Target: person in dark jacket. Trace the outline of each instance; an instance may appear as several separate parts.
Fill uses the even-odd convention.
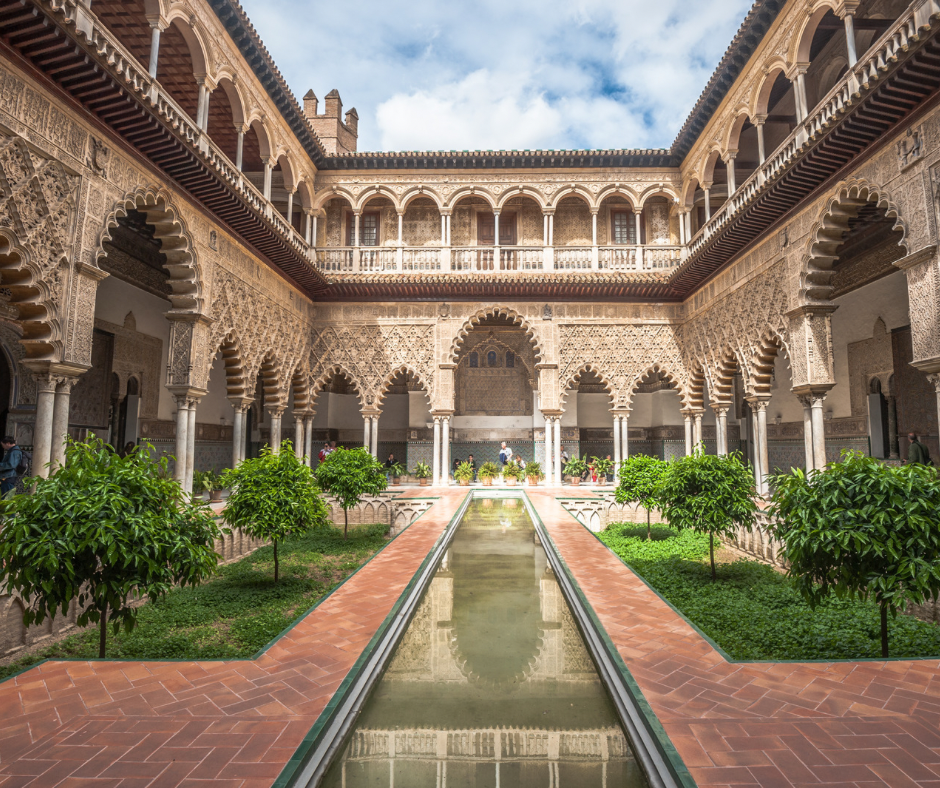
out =
[[[925,445],[919,441],[916,433],[912,432],[908,435],[910,442],[908,453],[908,463],[918,463],[926,465],[933,465],[928,451]]]
[[[5,495],[16,486],[17,476],[17,468],[22,462],[22,451],[16,444],[15,438],[11,436],[5,436],[0,441],[0,445],[3,449],[3,456],[0,462],[0,495]]]

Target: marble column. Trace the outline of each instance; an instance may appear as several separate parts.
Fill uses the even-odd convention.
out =
[[[811,407],[812,415],[813,449],[814,465],[817,469],[824,469],[827,462],[826,457],[825,432],[823,406],[826,396],[825,394],[813,394]]]
[[[378,458],[378,435],[379,415],[373,415],[372,422],[371,453],[373,457]]]
[[[156,79],[157,75],[159,58],[159,50],[161,31],[160,23],[156,24],[151,23],[151,46],[149,62],[149,74],[152,79]]]
[[[812,418],[812,408],[811,410],[812,397],[807,395],[800,395],[798,398],[803,407],[803,420],[805,463],[805,470],[808,472],[815,469],[814,448]]]
[[[940,425],[940,373],[932,373],[927,376],[929,382],[934,386],[936,394],[938,417],[938,425]]]
[[[234,406],[233,433],[232,462],[232,468],[236,468],[242,459],[243,445],[244,447],[243,436],[245,421],[245,412],[238,406]]]
[[[755,490],[761,495],[761,485],[764,472],[761,467],[760,462],[760,449],[758,439],[758,423],[756,410],[751,410],[751,419],[749,427],[751,433],[753,449],[753,458],[752,456],[755,484]]]
[[[195,468],[195,445],[197,429],[196,426],[196,411],[199,400],[197,397],[190,397],[189,401],[188,422],[187,447],[186,456],[186,470],[185,489],[187,493],[192,493],[193,489],[193,475]]]
[[[692,415],[688,413],[683,413],[685,443],[685,451],[687,457],[692,455],[694,443],[693,430]]]
[[[620,418],[619,414],[614,414],[613,419],[613,449],[615,474],[620,467],[621,461],[620,430]]]
[[[545,461],[543,471],[545,475],[545,481],[546,485],[551,486],[554,482],[553,470],[554,456],[552,434],[553,429],[551,417],[545,415],[545,432],[544,443],[545,449],[544,453],[545,457]]]
[[[727,414],[729,407],[728,405],[719,405],[717,406],[712,406],[716,416],[716,454],[725,456],[728,452],[727,431]]]
[[[32,471],[33,475],[45,478],[51,472],[48,466],[52,459],[53,425],[55,392],[57,380],[47,373],[36,375],[37,385],[37,407],[33,438],[33,450]]]
[[[759,489],[762,495],[767,495],[769,491],[769,487],[767,481],[767,477],[771,470],[769,464],[769,449],[767,427],[767,412],[768,400],[760,400],[757,404],[757,435],[759,448],[760,464],[762,477]]]
[[[272,453],[276,454],[280,451],[281,439],[282,417],[284,410],[283,406],[268,407],[268,411],[270,418],[270,434],[269,443]]]
[[[314,415],[309,415],[305,417],[305,456],[306,460],[305,464],[309,467],[312,467],[313,449],[313,429]]]
[[[450,416],[445,416],[442,418],[441,459],[441,474],[440,483],[444,485],[449,484],[450,478],[451,451],[450,440]]]
[[[555,482],[557,486],[561,486],[563,477],[563,470],[561,456],[562,447],[561,446],[561,416],[556,416],[553,421],[553,444],[555,455]]]
[[[295,430],[294,449],[296,458],[302,460],[304,455],[304,443],[305,439],[304,428],[304,419],[296,412],[294,413],[295,425]]]
[[[441,436],[441,418],[436,415],[433,419],[433,439],[432,462],[432,486],[437,486],[440,482],[440,458]]]
[[[186,486],[186,459],[189,443],[188,437],[189,431],[189,398],[185,395],[177,395],[175,399],[177,407],[175,453],[175,477],[185,492]]]
[[[363,418],[364,425],[363,440],[363,445],[366,450],[371,452],[371,415],[364,415]]]
[[[703,412],[700,411],[693,414],[693,423],[694,427],[693,434],[693,443],[696,450],[700,449],[703,439]]]
[[[887,397],[888,425],[889,459],[899,459],[899,443],[897,413],[897,400],[896,396],[889,394]]]
[[[848,65],[851,69],[857,64],[857,57],[855,35],[853,15],[848,13],[844,17],[844,24],[846,36],[847,52]]]
[[[621,414],[621,460],[625,461],[629,459],[629,439],[628,434],[629,414]]]
[[[70,401],[70,392],[79,379],[72,377],[59,377],[56,383],[52,422],[51,468],[52,472],[65,464],[65,452],[68,429]],[[123,445],[117,448],[122,449]]]

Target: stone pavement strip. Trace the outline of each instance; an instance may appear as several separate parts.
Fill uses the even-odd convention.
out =
[[[940,788],[940,660],[809,663],[730,663],[575,519],[556,500],[551,490],[527,491],[550,536],[700,788],[760,786],[770,788],[822,786],[910,788],[914,786]]]
[[[0,788],[51,788],[55,786],[98,788],[163,788],[207,786],[214,788],[269,788],[376,631],[468,492],[457,488],[449,490],[416,489],[404,495],[440,498],[436,504],[316,609],[255,660],[188,662],[78,661],[47,662],[0,684]]]
[[[416,490],[408,494],[439,497],[439,501],[370,563],[256,660],[209,662],[48,662],[0,685],[0,788],[59,786],[97,788],[269,788],[375,632],[462,501],[466,489]],[[937,660],[851,663],[729,663],[554,500],[560,490],[527,491],[556,545],[699,786],[713,788],[836,786],[871,788],[875,786],[940,788],[940,664]]]

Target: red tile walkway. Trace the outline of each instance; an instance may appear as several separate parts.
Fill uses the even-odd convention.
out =
[[[435,495],[441,500],[363,569],[256,660],[218,662],[47,662],[0,685],[0,788],[66,788],[163,788],[207,786],[214,788],[269,788],[367,644],[468,492],[455,488],[451,491],[416,489],[405,494],[420,497]]]
[[[257,660],[201,663],[49,662],[0,685],[0,788],[80,788],[267,788],[278,775],[394,603],[467,492],[456,489],[410,491],[415,496],[439,495],[440,501],[381,554]],[[692,774],[701,787],[841,787],[940,788],[940,665],[939,661],[793,664],[730,664],[561,507],[550,490],[528,491],[553,539]]]
[[[557,547],[700,788],[761,786],[771,788],[836,786],[870,788],[874,786],[940,788],[940,664],[937,660],[833,663],[730,663],[560,506],[549,490],[528,492]]]

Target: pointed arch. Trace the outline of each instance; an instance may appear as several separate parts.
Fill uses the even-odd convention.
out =
[[[195,244],[178,210],[173,204],[168,194],[160,190],[141,188],[126,195],[117,203],[108,216],[100,236],[94,258],[96,262],[107,254],[103,244],[111,239],[111,230],[116,227],[120,218],[125,217],[130,209],[146,214],[147,222],[155,227],[155,237],[161,241],[161,253],[167,257],[166,267],[169,272],[170,300],[175,310],[202,314],[205,308],[204,297],[204,278],[194,252]]]
[[[376,407],[381,408],[391,386],[393,381],[399,374],[410,375],[421,384],[427,398],[429,406],[431,402],[431,392],[430,387],[422,374],[416,368],[411,365],[406,363],[402,363],[391,369],[381,383],[376,399]]]
[[[885,212],[886,217],[895,220],[892,229],[901,233],[899,244],[909,253],[906,243],[907,227],[896,205],[885,190],[863,179],[853,178],[836,186],[831,196],[825,203],[811,231],[801,265],[800,282],[800,293],[801,303],[828,299],[832,292],[833,265],[838,258],[837,252],[850,228],[850,222],[855,219],[863,206],[871,202]]]
[[[562,408],[566,404],[569,392],[576,391],[572,384],[579,383],[581,378],[585,373],[589,372],[595,375],[603,384],[610,400],[611,408],[616,404],[616,389],[608,373],[600,368],[596,363],[589,362],[581,365],[581,367],[575,370],[560,382],[560,400]]]
[[[448,363],[456,363],[459,352],[469,333],[481,322],[489,318],[503,316],[520,326],[524,331],[532,344],[536,363],[543,363],[543,351],[537,333],[530,323],[521,315],[511,308],[497,305],[492,305],[481,309],[468,318],[464,322],[453,338],[447,358]]]

